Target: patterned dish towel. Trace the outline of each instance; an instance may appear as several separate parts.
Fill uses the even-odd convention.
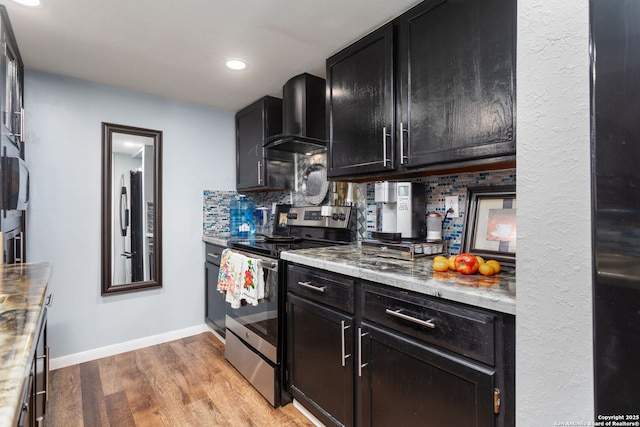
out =
[[[225,301],[229,303],[234,308],[239,308],[241,305],[241,297],[243,282],[243,265],[245,256],[225,248],[222,253],[218,279],[218,290],[226,293]]]
[[[217,287],[218,291],[226,294],[225,301],[229,303],[232,308],[240,308],[243,304],[243,299],[246,303],[256,306],[265,298],[265,286],[263,269],[260,265],[259,260],[242,255],[227,248],[222,251]]]
[[[244,280],[241,297],[248,303],[255,306],[265,297],[265,292],[264,273],[262,268],[258,259],[244,257],[243,264],[243,278]]]

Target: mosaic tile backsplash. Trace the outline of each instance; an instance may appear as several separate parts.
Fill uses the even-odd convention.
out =
[[[416,182],[423,182],[425,186],[426,212],[439,212],[445,218],[445,196],[459,196],[459,218],[447,218],[443,225],[443,239],[447,241],[450,255],[460,253],[464,226],[466,216],[467,188],[474,186],[512,185],[516,183],[516,170],[511,169],[499,171],[468,173],[424,177],[410,180]],[[203,190],[203,233],[208,234],[229,233],[229,203],[239,195],[236,191],[217,191]],[[379,221],[377,213],[380,207],[374,202],[374,183],[352,183],[353,195],[353,203],[356,209],[358,239],[370,237],[370,231],[375,231]],[[307,168],[314,163],[326,164],[326,156],[321,154],[309,157],[299,156],[296,169],[296,191],[282,192],[248,193],[247,197],[255,202],[257,207],[271,207],[273,203],[290,203],[296,206],[302,206],[306,204],[299,184]],[[337,185],[331,183],[327,195],[322,203],[327,205],[338,196]]]

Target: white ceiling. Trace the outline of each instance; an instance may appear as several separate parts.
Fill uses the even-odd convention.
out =
[[[16,4],[9,0],[0,0],[7,8],[25,67],[229,110],[236,111],[265,95],[282,96],[282,85],[290,78],[305,71],[325,78],[325,59],[421,1],[419,0],[95,0],[41,0],[43,5],[34,9]],[[227,70],[223,61],[229,57],[240,57],[249,61],[249,68],[242,72]]]

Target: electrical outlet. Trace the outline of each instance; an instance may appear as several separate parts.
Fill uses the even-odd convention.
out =
[[[446,196],[445,199],[445,214],[450,209],[454,210],[446,216],[449,218],[458,218],[459,216],[459,200],[458,196]]]

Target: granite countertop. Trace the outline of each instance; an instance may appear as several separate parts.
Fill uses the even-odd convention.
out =
[[[227,246],[227,242],[230,238],[230,237],[229,233],[222,233],[218,234],[203,234],[202,240],[207,243],[215,244],[216,245],[225,247]]]
[[[281,258],[288,261],[402,289],[496,311],[515,315],[516,301],[516,289],[515,272],[513,268],[504,267],[498,275],[487,277],[479,275],[465,275],[455,272],[434,272],[432,268],[432,257],[418,258],[414,261],[399,260],[362,254],[359,244],[287,251],[281,253]]]
[[[45,301],[47,286],[52,268],[52,263],[32,263],[0,266],[0,427],[16,427],[20,413],[24,382],[28,375],[30,368],[30,359],[32,355],[32,349],[37,333],[38,321]]]

